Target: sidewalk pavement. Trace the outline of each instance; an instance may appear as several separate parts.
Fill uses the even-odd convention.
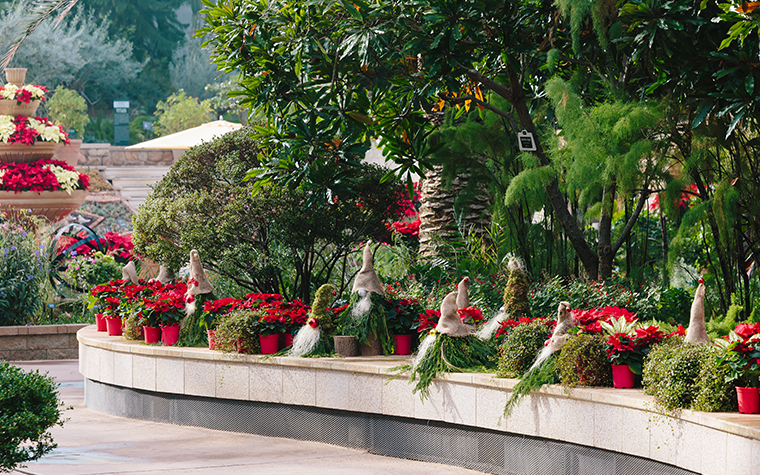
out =
[[[66,421],[63,427],[50,429],[58,448],[38,461],[11,473],[13,475],[35,475],[124,474],[135,475],[161,473],[167,475],[228,475],[327,475],[474,475],[481,472],[440,464],[412,461],[369,454],[365,451],[306,441],[267,437],[145,421],[112,416],[88,409],[84,404],[84,380],[78,369],[78,360],[12,363],[28,371],[37,369],[54,377],[60,384],[59,395],[66,405],[74,408],[65,412]]]

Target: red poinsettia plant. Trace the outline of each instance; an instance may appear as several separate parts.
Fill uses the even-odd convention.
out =
[[[68,136],[63,130],[61,126],[52,123],[47,118],[39,117],[32,117],[0,115],[0,141],[9,144],[22,144],[31,146],[37,142],[70,143]]]
[[[726,381],[742,387],[760,387],[760,323],[739,323],[730,334],[726,336],[724,346],[726,351],[725,356],[721,358],[720,363],[729,367]]]
[[[74,190],[84,190],[89,187],[90,181],[87,175],[78,173],[74,168],[62,161],[43,159],[28,163],[0,162],[0,190],[18,193],[24,191],[32,191],[36,192],[64,190],[70,192]]]
[[[644,359],[653,345],[662,341],[667,336],[658,326],[652,325],[645,327],[639,325],[636,319],[632,321],[626,321],[624,315],[616,319],[611,319],[611,323],[605,322],[599,322],[607,334],[606,352],[609,360],[612,364],[627,365],[634,374],[641,374]]]

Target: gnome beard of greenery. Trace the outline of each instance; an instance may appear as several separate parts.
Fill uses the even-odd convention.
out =
[[[396,368],[399,374],[404,371],[410,371],[410,382],[418,381],[412,392],[419,392],[423,400],[429,396],[429,387],[433,379],[447,372],[463,372],[485,367],[492,367],[495,362],[495,350],[486,343],[474,336],[474,326],[463,323],[459,315],[459,305],[468,303],[467,294],[467,282],[465,278],[458,287],[458,291],[449,293],[444,299],[441,306],[441,317],[435,329],[430,332],[422,342],[411,365],[406,365]]]
[[[334,352],[332,337],[333,338],[335,331],[335,326],[327,310],[336,288],[330,284],[324,284],[317,290],[310,314],[306,325],[303,326],[294,337],[292,346],[288,354],[290,356],[316,356],[329,355]]]
[[[393,354],[395,342],[387,327],[385,306],[386,302],[384,289],[375,272],[373,264],[373,253],[368,242],[363,251],[363,261],[361,269],[355,278],[351,295],[348,306],[341,315],[339,323],[341,334],[356,336],[359,344],[368,344],[372,338],[378,338],[384,354]]]

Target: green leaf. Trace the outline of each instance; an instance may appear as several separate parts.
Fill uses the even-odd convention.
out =
[[[749,74],[748,74],[745,80],[745,88],[747,92],[749,95],[753,95],[755,83],[754,75],[751,73]]]

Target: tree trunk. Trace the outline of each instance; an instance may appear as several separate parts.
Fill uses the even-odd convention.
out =
[[[599,228],[598,249],[597,249],[599,264],[599,278],[605,280],[611,277],[612,273],[612,264],[615,254],[613,251],[611,235],[612,217],[614,212],[615,198],[615,189],[616,185],[613,180],[613,183],[605,187],[603,191]]]
[[[442,254],[440,248],[442,243],[453,241],[472,232],[483,239],[490,222],[490,214],[488,210],[490,200],[484,190],[480,190],[468,203],[457,203],[457,196],[468,186],[469,174],[460,174],[452,180],[451,186],[447,188],[443,175],[443,166],[436,166],[429,170],[421,184],[421,206],[420,210],[419,255],[426,258]]]

